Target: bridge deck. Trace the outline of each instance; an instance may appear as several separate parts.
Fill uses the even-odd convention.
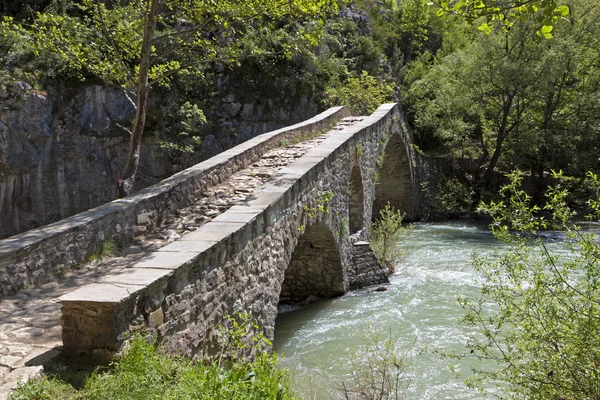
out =
[[[79,270],[67,273],[59,280],[0,300],[0,400],[6,398],[20,376],[29,377],[39,373],[43,370],[43,365],[60,353],[58,348],[62,345],[62,339],[60,319],[60,306],[57,299],[79,287],[100,281],[104,275],[121,271],[138,262],[144,257],[164,246],[177,246],[177,239],[212,220],[233,206],[243,204],[247,197],[253,193],[256,188],[268,182],[271,176],[291,162],[322,142],[325,135],[296,144],[281,143],[282,146],[263,155],[261,159],[247,168],[232,175],[227,181],[206,190],[202,197],[189,206],[175,211],[175,218],[156,225],[149,215],[144,224],[138,227],[138,233],[133,243],[125,247],[115,249],[113,256],[105,256],[85,264]],[[330,134],[362,120],[362,116],[342,119],[329,133]]]

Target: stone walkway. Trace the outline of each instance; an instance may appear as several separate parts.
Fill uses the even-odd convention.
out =
[[[324,135],[304,142],[278,148],[266,154],[250,167],[235,174],[227,181],[206,191],[200,199],[188,207],[178,210],[176,217],[159,226],[154,226],[151,220],[140,226],[133,243],[121,248],[115,248],[111,256],[103,256],[82,266],[77,270],[65,274],[60,281],[45,284],[41,287],[0,300],[0,400],[5,400],[20,379],[27,379],[42,374],[46,366],[59,355],[62,342],[60,319],[60,305],[56,302],[59,297],[81,286],[98,281],[105,273],[126,267],[134,263],[144,256],[196,229],[236,204],[240,204],[257,188],[283,167],[306,153],[306,151],[322,142]],[[342,119],[331,131],[340,130],[361,120],[361,116]]]

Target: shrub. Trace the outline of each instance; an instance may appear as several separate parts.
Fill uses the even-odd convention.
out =
[[[352,380],[342,383],[339,390],[346,400],[357,399],[371,400],[398,399],[404,398],[410,384],[409,369],[406,364],[404,356],[399,354],[391,337],[384,339],[381,332],[369,328],[366,333],[361,335],[364,345],[361,349],[350,354],[347,359],[348,370],[352,371]]]
[[[371,234],[371,246],[380,263],[386,268],[390,275],[395,272],[399,263],[408,256],[409,252],[408,248],[404,244],[412,232],[412,225],[406,226],[403,225],[404,214],[400,211],[393,208],[388,203],[380,213],[380,219],[373,223],[370,230]]]
[[[467,343],[467,357],[487,361],[488,367],[474,368],[475,375],[468,384],[483,391],[491,385],[504,393],[494,393],[495,397],[539,399],[600,399],[600,301],[600,245],[595,234],[582,232],[571,220],[575,213],[566,206],[567,191],[560,187],[549,189],[546,194],[547,203],[544,209],[531,205],[531,199],[520,187],[522,178],[517,172],[509,175],[510,181],[502,190],[503,199],[480,207],[493,217],[492,230],[495,236],[507,244],[507,251],[497,252],[495,256],[486,258],[475,258],[474,266],[482,276],[482,292],[478,298],[461,298],[460,303],[466,312],[462,322],[476,331]],[[547,229],[559,229],[564,231],[567,239],[563,244],[569,253],[553,254],[540,233]],[[599,203],[591,200],[590,204],[596,211]],[[489,361],[496,364],[490,368]]]

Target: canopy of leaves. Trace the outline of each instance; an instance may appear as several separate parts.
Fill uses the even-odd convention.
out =
[[[553,27],[559,34],[550,41],[535,35],[536,22],[529,20],[514,26],[508,32],[497,27],[488,35],[479,34],[459,25],[446,33],[444,44],[435,55],[424,53],[411,63],[404,76],[405,105],[415,128],[415,139],[420,148],[429,153],[443,154],[469,161],[470,167],[458,178],[470,184],[491,184],[493,170],[505,171],[515,166],[530,170],[541,179],[545,171],[563,169],[570,174],[583,176],[585,170],[596,167],[597,159],[587,150],[593,148],[600,132],[594,118],[590,118],[600,104],[597,96],[600,46],[597,23],[600,13],[597,3],[585,0],[570,1],[570,21],[561,20]]]

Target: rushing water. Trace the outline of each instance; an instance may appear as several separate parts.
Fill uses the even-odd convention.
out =
[[[463,374],[460,380],[449,368],[450,360],[441,358],[435,351],[463,351],[469,331],[457,323],[461,313],[457,300],[457,294],[477,295],[476,275],[470,263],[473,250],[481,254],[490,253],[497,244],[485,224],[461,221],[455,222],[416,224],[410,243],[411,255],[398,272],[391,277],[391,283],[386,292],[373,292],[372,288],[368,290],[353,292],[339,298],[317,302],[296,311],[280,314],[277,320],[274,346],[276,351],[285,354],[281,362],[283,367],[290,369],[297,389],[307,398],[326,399],[336,397],[333,389],[348,377],[347,354],[362,344],[361,333],[371,327],[381,330],[396,343],[397,348],[406,353],[412,376],[408,399],[478,399],[482,395],[466,388],[462,381],[469,374],[471,361],[452,361],[455,368]]]

